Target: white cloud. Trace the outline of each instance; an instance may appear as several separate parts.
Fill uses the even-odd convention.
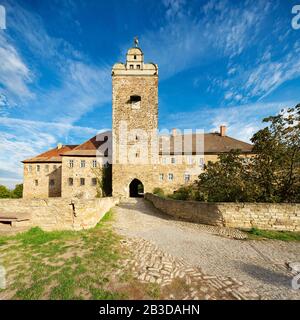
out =
[[[0,181],[19,181],[22,177],[22,166],[20,161],[45,151],[59,142],[67,144],[80,143],[96,134],[97,130],[72,125],[94,107],[99,107],[111,100],[110,68],[105,65],[94,65],[85,55],[74,48],[65,40],[51,37],[47,32],[41,17],[34,13],[28,11],[15,2],[7,1],[6,6],[10,19],[9,27],[6,32],[0,33],[0,116]],[[54,83],[49,83],[49,89],[45,90],[39,85],[45,75],[41,72],[43,66],[51,72]],[[17,110],[27,120],[14,118],[10,115]],[[24,45],[27,49],[26,56],[21,49]],[[100,123],[97,129],[102,128],[104,124]]]
[[[0,33],[0,62],[1,60],[0,69],[0,82],[3,87],[3,93],[0,92],[2,97],[5,96],[13,101],[21,101],[25,98],[32,98],[35,96],[31,91],[28,86],[33,80],[34,77],[20,55],[17,51],[8,41],[3,35],[3,33]]]
[[[82,115],[96,106],[100,106],[111,100],[110,75],[110,68],[105,65],[96,65],[90,62],[88,58],[63,39],[51,37],[47,32],[40,16],[23,8],[15,2],[8,1],[6,5],[7,9],[11,14],[9,31],[13,31],[15,38],[11,37],[12,32],[6,32],[2,34],[0,49],[0,59],[4,58],[5,64],[0,66],[0,83],[5,90],[0,89],[0,94],[7,96],[8,104],[18,105],[27,117],[30,108],[30,117],[40,120],[44,118],[72,123],[80,119]],[[42,90],[39,83],[45,75],[41,73],[42,67],[51,70],[53,82],[48,86],[53,89]],[[30,63],[17,47],[24,45],[30,52]],[[18,46],[13,39],[18,38]]]
[[[9,179],[21,181],[23,172],[21,161],[34,156],[56,146],[58,142],[62,142],[64,144],[76,144],[84,142],[84,141],[97,133],[96,129],[71,125],[63,123],[58,123],[39,121],[34,121],[10,118],[6,117],[0,117],[0,178],[3,182]],[[67,141],[70,134],[72,137],[71,141]]]
[[[243,5],[240,5],[227,0],[209,1],[201,7],[200,4],[197,12],[188,8],[185,1],[177,1],[163,0],[166,7],[165,19],[158,30],[147,32],[141,35],[141,46],[148,57],[159,64],[162,79],[165,79],[173,75],[189,68],[206,64],[211,61],[215,61],[222,57],[226,57],[231,58],[241,54],[245,49],[252,46],[255,38],[261,29],[262,23],[270,7],[270,1],[261,0],[253,2],[249,1]],[[123,51],[128,47],[127,43]]]

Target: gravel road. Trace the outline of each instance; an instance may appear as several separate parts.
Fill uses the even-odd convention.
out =
[[[143,199],[130,199],[115,208],[116,218],[114,226],[119,233],[129,237],[137,237],[150,241],[162,250],[176,257],[183,259],[188,263],[201,268],[206,273],[211,275],[231,277],[240,281],[264,299],[293,299],[300,300],[300,290],[296,291],[292,290],[291,283],[293,276],[287,269],[286,263],[293,262],[300,262],[300,242],[287,242],[268,240],[255,241],[251,240],[237,240],[222,236],[217,228],[172,220],[157,210],[147,201]]]

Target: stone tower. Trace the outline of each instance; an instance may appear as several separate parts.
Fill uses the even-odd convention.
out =
[[[136,46],[128,50],[125,64],[121,63],[117,63],[113,66],[112,73],[112,125],[113,147],[113,195],[127,197],[136,193],[137,188],[137,184],[142,183],[145,192],[152,191],[154,184],[153,162],[151,160],[153,153],[159,155],[153,150],[150,137],[156,134],[158,123],[158,65],[151,63],[144,63],[144,56],[142,50],[137,46],[138,42],[136,39]]]

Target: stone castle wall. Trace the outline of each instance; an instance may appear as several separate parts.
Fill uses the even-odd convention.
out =
[[[245,229],[250,229],[254,227],[265,230],[290,231],[300,231],[300,204],[281,204],[259,203],[207,203],[192,201],[181,201],[162,198],[148,193],[145,198],[152,202],[155,207],[165,213],[176,218],[192,222],[211,225]]]
[[[96,197],[97,193],[97,185],[93,185],[93,179],[97,178],[100,173],[99,163],[97,163],[98,168],[93,168],[93,160],[96,160],[96,157],[71,157],[63,157],[62,162],[62,197],[71,197],[85,199],[92,199]],[[80,165],[82,160],[85,161],[85,166],[83,169]],[[84,185],[81,185],[80,179],[83,178],[85,183]],[[71,177],[73,180],[73,185],[70,185],[69,180]],[[70,167],[70,163],[71,159],[73,162],[73,167]]]
[[[61,163],[35,163],[29,164],[25,163],[24,166],[24,182],[23,197],[26,199],[38,198],[59,197],[61,196],[61,182],[62,170]]]
[[[93,228],[109,210],[118,203],[118,199],[110,197],[107,198],[87,199],[55,198],[51,199],[0,199],[0,214],[7,214],[10,216],[16,216],[21,217],[30,215],[30,222],[20,223],[20,227],[26,225],[28,229],[37,226],[47,231],[60,230],[79,230]],[[0,230],[9,231],[10,225],[6,224],[2,226],[0,221]],[[18,222],[16,225],[16,231],[18,231]]]

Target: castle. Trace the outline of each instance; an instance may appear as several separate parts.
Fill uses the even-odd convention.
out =
[[[153,63],[144,63],[144,56],[136,41],[136,46],[128,50],[125,64],[117,62],[112,69],[112,131],[102,133],[79,145],[60,145],[33,158],[24,160],[24,185],[23,198],[30,198],[67,197],[94,198],[97,194],[100,169],[108,163],[112,163],[112,182],[113,196],[126,197],[137,196],[142,192],[152,192],[155,187],[163,188],[166,192],[172,192],[182,185],[190,183],[196,179],[208,161],[217,161],[220,154],[228,152],[233,149],[239,149],[243,156],[250,156],[252,151],[252,145],[227,136],[225,126],[220,126],[220,133],[191,133],[183,134],[174,128],[171,134],[164,134],[158,135],[158,66]]]

